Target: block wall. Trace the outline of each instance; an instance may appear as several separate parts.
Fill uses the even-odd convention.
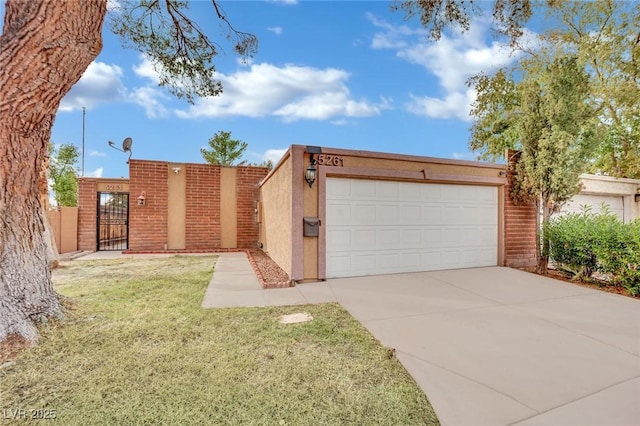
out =
[[[257,244],[259,239],[259,226],[257,218],[258,185],[266,176],[268,172],[267,168],[247,167],[238,167],[236,176],[237,194],[237,204],[236,208],[237,220],[237,242],[238,248],[257,248]]]
[[[97,179],[93,178],[79,178],[78,183],[78,229],[77,233],[78,237],[78,250],[85,251],[96,251],[97,225]]]
[[[220,216],[221,212],[220,205],[220,167],[202,164],[188,164],[186,168],[186,249],[195,250],[211,250],[220,248],[221,244]]]
[[[507,183],[504,193],[504,200],[505,236],[504,265],[509,267],[520,268],[531,268],[536,266],[536,245],[538,213],[534,203],[516,202],[512,199],[512,193],[513,183],[515,176],[515,165],[519,158],[519,153],[515,151],[508,151],[509,165],[507,171]]]
[[[168,186],[167,182],[168,176],[168,166],[166,162],[140,160],[130,160],[129,171],[130,176],[129,181],[129,250],[144,251],[164,250],[167,243],[168,229]],[[145,206],[138,205],[138,197],[144,193],[145,199]]]

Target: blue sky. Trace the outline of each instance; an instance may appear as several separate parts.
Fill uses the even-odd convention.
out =
[[[489,17],[477,18],[470,33],[447,32],[439,42],[430,41],[417,20],[406,21],[400,12],[390,12],[388,1],[223,1],[221,3],[235,28],[255,34],[259,40],[259,53],[246,64],[241,63],[229,44],[220,39],[220,28],[209,1],[190,2],[190,13],[226,51],[214,59],[219,79],[223,82],[224,92],[220,97],[197,99],[195,105],[176,99],[156,84],[157,78],[150,63],[138,52],[122,48],[120,41],[105,24],[103,50],[62,102],[51,134],[54,144],[70,143],[82,146],[82,107],[86,107],[84,171],[86,176],[128,177],[127,155],[108,147],[109,139],[119,145],[126,136],[133,137],[133,158],[185,162],[203,162],[200,150],[218,130],[230,131],[233,137],[249,143],[244,159],[250,162],[279,158],[289,145],[296,144],[390,152],[448,158],[475,159],[467,148],[471,123],[468,112],[475,93],[464,84],[467,78],[481,71],[490,72],[515,60],[508,48],[491,37]]]

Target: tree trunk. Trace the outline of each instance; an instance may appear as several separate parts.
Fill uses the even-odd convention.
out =
[[[0,341],[5,340],[9,334],[17,334],[32,342],[37,341],[38,333],[34,322],[44,316],[51,316],[60,314],[60,304],[51,282],[51,274],[47,256],[44,212],[40,201],[39,176],[46,154],[52,126],[60,101],[99,53],[102,47],[101,30],[106,12],[106,0],[7,0],[5,4],[4,32],[0,37],[0,184]]]
[[[541,199],[539,203],[539,207],[538,212],[541,208],[542,216],[542,224],[538,219],[538,236],[537,240],[538,246],[538,257],[537,272],[541,274],[545,274],[548,272],[549,254],[549,240],[544,230],[544,229],[550,219],[553,208],[552,204],[549,200]]]

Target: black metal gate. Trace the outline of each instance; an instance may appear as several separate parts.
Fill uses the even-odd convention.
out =
[[[126,250],[128,247],[128,221],[129,193],[118,193],[98,192],[98,199],[97,238],[97,251],[118,250]]]

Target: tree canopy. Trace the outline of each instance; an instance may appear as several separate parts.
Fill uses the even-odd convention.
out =
[[[248,144],[240,140],[231,138],[231,132],[223,131],[218,131],[213,137],[209,139],[208,144],[211,149],[200,148],[201,153],[203,157],[208,163],[229,166],[231,166],[242,157],[248,146]],[[244,162],[239,163],[243,164]]]
[[[546,14],[548,24],[551,29],[540,34],[535,48],[522,48],[524,55],[513,66],[501,69],[491,76],[477,76],[470,80],[470,85],[475,87],[478,93],[477,105],[483,105],[483,118],[473,125],[470,148],[479,153],[481,158],[492,160],[502,158],[505,148],[517,148],[519,138],[504,119],[505,108],[521,101],[512,97],[513,91],[511,86],[532,76],[530,68],[549,65],[560,58],[573,57],[575,64],[587,77],[587,100],[598,116],[599,138],[589,157],[584,163],[583,173],[589,171],[619,177],[640,177],[640,28],[633,24],[640,21],[640,3],[628,3],[609,0],[600,0],[593,2],[554,2],[544,7],[540,14]]]
[[[49,178],[51,181],[51,188],[54,193],[54,197],[57,206],[64,207],[73,207],[77,206],[78,194],[78,180],[77,172],[75,168],[78,160],[79,154],[77,147],[71,144],[63,144],[56,149],[53,143],[50,143]]]
[[[188,16],[189,1],[183,0],[138,0],[120,2],[110,15],[110,25],[113,32],[120,36],[124,46],[140,51],[150,59],[155,70],[159,75],[159,85],[165,87],[178,98],[183,98],[192,104],[196,96],[216,96],[222,93],[222,83],[215,78],[215,67],[212,59],[219,54],[220,45],[205,35],[196,20]],[[253,56],[257,51],[258,41],[255,35],[237,30],[231,23],[218,0],[210,0],[213,11],[219,20],[221,31],[233,46],[233,50],[245,60]]]

